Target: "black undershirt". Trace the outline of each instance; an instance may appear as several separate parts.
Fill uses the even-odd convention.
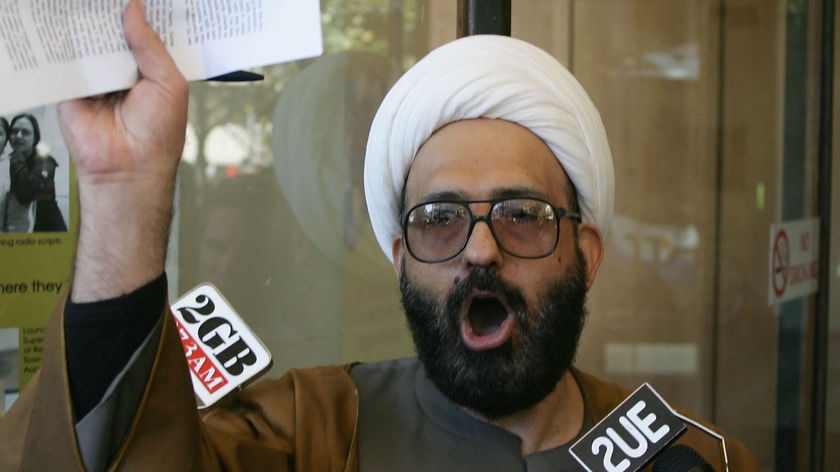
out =
[[[66,355],[70,390],[76,421],[82,419],[102,398],[108,387],[151,331],[162,315],[166,297],[167,277],[162,275],[131,293],[111,299],[88,303],[66,303],[64,320]]]

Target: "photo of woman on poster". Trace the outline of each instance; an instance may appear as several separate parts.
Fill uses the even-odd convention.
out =
[[[0,218],[2,232],[9,233],[54,232],[66,232],[68,227],[67,210],[62,211],[57,200],[56,173],[60,166],[59,161],[51,153],[50,146],[43,142],[41,124],[35,113],[19,113],[8,121],[7,146],[11,150],[2,155],[4,159],[0,164],[0,190],[4,194],[0,198],[3,204],[0,208],[3,214]],[[67,179],[61,179],[64,184],[62,195],[67,195]],[[56,127],[52,135],[60,135]]]

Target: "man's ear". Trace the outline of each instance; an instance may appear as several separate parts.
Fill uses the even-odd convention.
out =
[[[403,241],[402,240],[402,236],[397,236],[394,240],[392,244],[392,263],[398,277],[400,276],[401,272],[401,265],[403,261],[404,249]]]
[[[587,265],[587,290],[593,284],[595,277],[603,257],[604,246],[601,232],[598,227],[588,223],[583,222],[578,225],[578,243],[586,261]]]

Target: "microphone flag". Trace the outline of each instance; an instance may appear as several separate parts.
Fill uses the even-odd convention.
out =
[[[216,287],[208,282],[197,286],[185,294],[170,306],[184,350],[186,359],[192,378],[193,388],[201,408],[208,407],[229,393],[257,377],[270,368],[272,361],[270,352],[256,335],[244,322]]]
[[[641,470],[661,451],[686,431],[686,424],[648,383],[644,383],[588,432],[571,446],[570,453],[588,472],[633,472]]]

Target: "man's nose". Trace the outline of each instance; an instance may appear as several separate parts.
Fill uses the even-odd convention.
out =
[[[497,242],[490,227],[489,221],[482,219],[475,223],[472,232],[469,236],[465,247],[462,253],[462,258],[465,264],[472,266],[490,266],[498,264],[501,262],[502,251]]]

